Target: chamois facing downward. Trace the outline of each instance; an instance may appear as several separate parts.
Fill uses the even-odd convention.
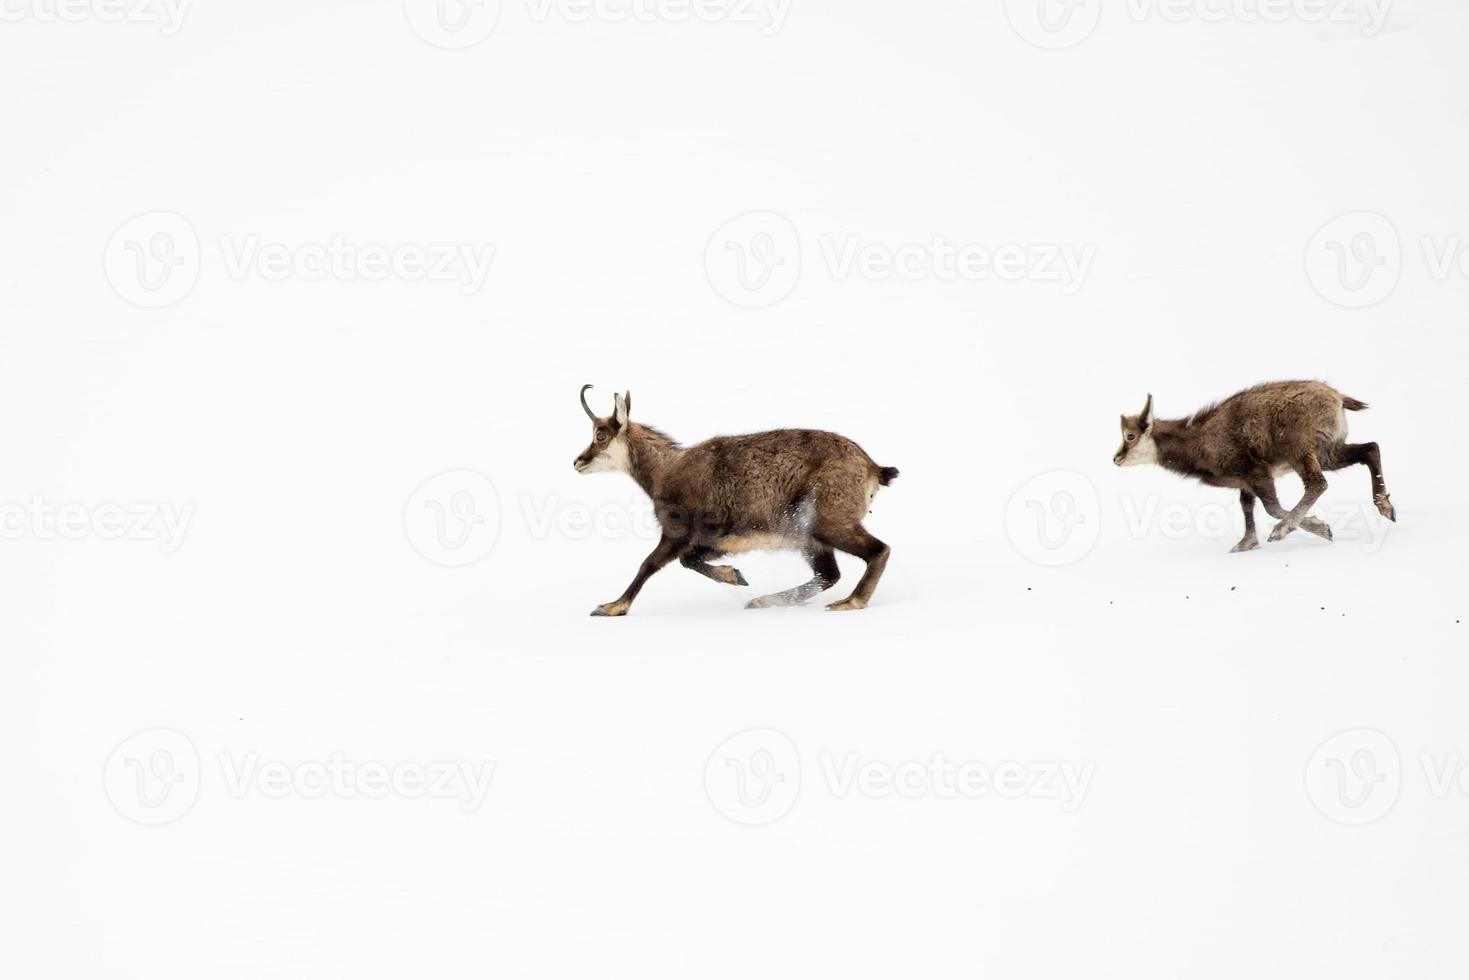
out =
[[[1364,411],[1368,405],[1317,381],[1285,381],[1253,386],[1181,420],[1155,420],[1151,393],[1141,414],[1121,417],[1123,441],[1113,460],[1118,467],[1152,463],[1212,486],[1238,488],[1245,521],[1245,534],[1232,552],[1252,551],[1259,545],[1253,518],[1256,498],[1277,522],[1268,539],[1275,542],[1299,528],[1330,541],[1333,535],[1329,525],[1307,513],[1328,487],[1324,474],[1361,462],[1370,470],[1374,504],[1385,518],[1397,520],[1384,480],[1377,442],[1347,444],[1347,412]],[[1306,489],[1299,503],[1287,512],[1275,494],[1274,479],[1292,470],[1300,476]]]
[[[602,419],[591,410],[584,397],[589,384],[581,390],[581,405],[593,424],[592,442],[573,462],[578,473],[627,472],[652,500],[662,536],[621,597],[594,609],[593,616],[624,616],[647,579],[673,560],[715,581],[740,587],[749,584],[736,568],[709,562],[743,551],[778,549],[800,550],[810,566],[814,577],[802,585],[750,601],[748,609],[800,604],[834,585],[840,578],[834,550],[863,558],[867,569],[851,595],[826,607],[838,611],[866,608],[887,562],[890,549],[861,526],[879,486],[889,485],[899,474],[896,468],[878,466],[855,442],[830,432],[788,429],[712,439],[684,448],[659,431],[630,420],[630,393],[614,395],[614,414]]]

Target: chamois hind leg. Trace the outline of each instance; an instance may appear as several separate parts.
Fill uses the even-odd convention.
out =
[[[722,558],[722,553],[708,547],[702,547],[686,552],[680,556],[680,562],[685,567],[718,582],[739,586],[745,586],[749,584],[738,569],[728,565],[712,565],[708,563],[710,559]]]
[[[1269,540],[1276,541],[1282,539],[1295,528],[1300,527],[1330,540],[1331,536],[1330,528],[1322,521],[1307,516],[1310,509],[1327,489],[1327,483],[1316,454],[1312,452],[1293,465],[1304,483],[1304,492],[1300,501],[1283,517],[1270,534]]]
[[[1243,488],[1240,492],[1240,503],[1243,511],[1245,524],[1245,533],[1241,540],[1231,549],[1231,553],[1253,550],[1259,547],[1259,541],[1256,530],[1255,521],[1255,512],[1256,496],[1249,490]]]
[[[768,608],[801,604],[835,584],[841,578],[832,548],[814,542],[804,553],[813,573],[813,579],[798,586],[780,592],[758,597],[747,604],[746,608]]]
[[[817,534],[818,540],[836,549],[861,558],[866,562],[866,570],[853,592],[848,598],[826,606],[831,611],[845,611],[865,608],[870,600],[884,569],[890,554],[889,547],[868,533],[860,524],[833,531],[822,531]]]
[[[1382,470],[1380,451],[1378,444],[1374,442],[1359,444],[1342,444],[1336,447],[1329,461],[1324,461],[1323,469],[1328,471],[1337,470],[1359,463],[1367,466],[1371,474],[1374,504],[1382,515],[1392,521],[1396,521],[1395,509],[1390,500]]]

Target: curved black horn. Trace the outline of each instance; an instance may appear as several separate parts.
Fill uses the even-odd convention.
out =
[[[580,395],[581,404],[588,417],[594,422],[600,422],[598,418],[588,405],[585,399],[585,391],[591,389],[594,385],[587,384],[582,387]]]

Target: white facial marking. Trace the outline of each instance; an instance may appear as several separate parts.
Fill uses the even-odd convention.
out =
[[[625,438],[619,436],[613,438],[603,451],[596,455],[586,467],[581,470],[582,473],[615,472],[630,473],[630,456]]]
[[[1150,430],[1142,433],[1132,445],[1120,464],[1124,467],[1157,463],[1158,459],[1157,447]]]

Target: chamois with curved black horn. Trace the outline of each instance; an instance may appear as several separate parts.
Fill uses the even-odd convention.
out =
[[[1251,551],[1259,546],[1254,520],[1256,498],[1277,522],[1268,539],[1276,542],[1298,528],[1331,541],[1331,527],[1308,512],[1328,487],[1324,473],[1360,463],[1370,470],[1374,504],[1382,516],[1396,522],[1396,514],[1385,485],[1378,443],[1347,443],[1347,412],[1365,411],[1369,406],[1319,381],[1289,381],[1258,384],[1182,419],[1164,420],[1154,418],[1152,394],[1139,415],[1121,417],[1123,440],[1113,459],[1118,467],[1153,463],[1208,485],[1238,489],[1246,527],[1244,536],[1232,552]],[[1274,485],[1275,478],[1293,470],[1302,479],[1305,493],[1295,507],[1287,511],[1279,504]]]
[[[814,577],[802,585],[750,601],[748,609],[800,604],[834,585],[840,577],[834,551],[849,553],[866,561],[866,570],[850,597],[826,606],[838,611],[866,608],[888,560],[890,549],[861,526],[879,486],[889,485],[899,474],[896,468],[878,466],[853,440],[825,431],[786,429],[744,435],[718,437],[687,447],[630,418],[630,394],[615,394],[613,415],[599,418],[586,403],[587,384],[581,391],[581,405],[593,424],[593,440],[573,463],[579,473],[624,472],[652,499],[662,537],[619,599],[597,606],[593,616],[623,616],[650,576],[674,560],[714,581],[739,586],[749,584],[734,566],[710,564],[724,556],[752,550],[787,549],[802,552]]]

